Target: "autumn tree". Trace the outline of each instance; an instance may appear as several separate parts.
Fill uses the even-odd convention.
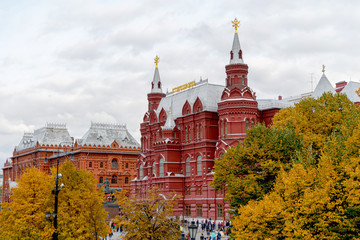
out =
[[[121,210],[122,215],[115,217],[114,222],[119,226],[123,226],[125,233],[123,237],[124,240],[160,240],[165,239],[172,240],[176,240],[180,238],[180,229],[179,220],[171,217],[173,212],[173,209],[176,204],[178,199],[181,196],[171,195],[166,196],[158,193],[154,187],[153,189],[149,190],[146,197],[141,200],[136,199],[133,197],[129,197],[126,192],[117,193],[116,198]]]
[[[63,176],[60,180],[64,185],[59,194],[58,230],[59,234],[59,239],[97,239],[101,236],[106,236],[110,231],[105,221],[107,214],[102,205],[103,201],[103,193],[96,189],[96,181],[92,173],[88,172],[85,170],[77,170],[75,166],[69,161],[60,166],[59,171]]]
[[[275,183],[270,191],[261,198],[255,199],[239,207],[238,214],[233,220],[234,227],[233,236],[237,239],[360,239],[360,233],[360,144],[360,110],[343,95],[324,94],[320,99],[308,99],[299,103],[292,108],[282,110],[275,118],[273,128],[282,129],[294,129],[304,142],[303,147],[297,150],[301,152],[293,158],[291,169],[282,168],[277,175]]]
[[[0,218],[0,239],[7,239],[11,240],[22,239],[50,239],[54,231],[53,223],[45,218],[45,212],[53,213],[54,209],[54,195],[52,194],[55,184],[56,169],[51,169],[54,174],[48,175],[35,168],[29,168],[19,179],[17,187],[12,189],[11,203],[3,203]],[[58,218],[58,238],[63,240],[74,239],[99,239],[99,236],[105,236],[110,231],[105,221],[107,215],[106,211],[102,208],[103,197],[102,193],[96,189],[96,181],[92,174],[84,170],[78,170],[69,160],[59,167],[59,172],[63,175],[59,181],[65,185],[59,193]]]
[[[17,183],[17,187],[12,188],[12,201],[9,203],[3,203],[0,215],[0,239],[8,240],[27,239],[50,239],[54,230],[50,222],[46,221],[45,212],[51,211],[53,207],[53,202],[51,198],[51,191],[54,185],[50,176],[35,168],[28,168]]]
[[[230,203],[232,208],[235,209],[253,199],[258,199],[271,190],[275,181],[277,175],[281,168],[286,169],[291,169],[292,161],[302,148],[302,142],[301,138],[293,128],[280,129],[274,128],[268,128],[261,124],[258,124],[248,131],[244,144],[239,144],[237,147],[229,148],[222,158],[223,159],[215,160],[215,173],[214,180],[212,184],[216,189],[226,188],[227,193],[226,198]]]

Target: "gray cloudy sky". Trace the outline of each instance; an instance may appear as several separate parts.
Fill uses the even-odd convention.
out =
[[[225,74],[224,66],[228,64],[234,31],[230,22],[236,17],[242,22],[239,31],[244,60],[249,66],[249,84],[257,94],[258,98],[275,98],[279,95],[289,96],[311,91],[310,73],[313,73],[314,87],[321,75],[321,66],[325,63],[327,76],[332,83],[344,80],[360,81],[360,52],[359,45],[360,1],[305,1],[280,0],[276,1],[234,0],[203,0],[182,1],[154,0],[150,1],[140,0],[125,1],[117,0],[18,0],[14,1],[0,1],[0,99],[0,166],[11,155],[15,145],[19,143],[24,132],[43,127],[47,122],[66,123],[71,135],[78,139],[87,131],[91,122],[126,123],[133,136],[139,140],[139,125],[147,108],[147,96],[154,71],[153,58],[158,54],[160,58],[159,68],[164,91],[169,90],[179,85],[202,78],[208,78],[210,83],[224,84]]]

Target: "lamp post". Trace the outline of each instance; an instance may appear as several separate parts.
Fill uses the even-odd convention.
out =
[[[58,196],[59,192],[64,185],[65,184],[61,184],[59,187],[59,178],[63,177],[62,176],[62,174],[58,172],[59,166],[60,148],[61,144],[65,143],[69,143],[70,142],[60,142],[58,148],[57,162],[56,171],[56,178],[55,189],[53,192],[55,196],[54,211],[52,215],[54,220],[53,223],[55,231],[54,232],[52,238],[53,236],[53,240],[58,240],[57,224],[58,206]],[[70,143],[72,144],[74,143],[72,142]]]
[[[191,223],[191,225],[187,228],[189,228],[189,232],[191,240],[195,240],[197,232],[197,227],[198,229],[197,224],[196,226],[194,219]]]

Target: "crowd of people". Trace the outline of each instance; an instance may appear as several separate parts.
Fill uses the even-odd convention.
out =
[[[202,221],[196,220],[196,224],[198,228],[198,232],[201,231],[201,234],[200,239],[207,240],[221,240],[221,236],[222,237],[228,236],[231,232],[231,228],[232,226],[230,221],[226,221],[219,222],[211,221],[211,217],[209,220],[200,220]],[[190,222],[186,220],[185,219],[182,223],[182,228],[188,229]],[[186,236],[187,239],[191,239],[190,238],[189,232]],[[184,231],[184,229],[180,230]]]

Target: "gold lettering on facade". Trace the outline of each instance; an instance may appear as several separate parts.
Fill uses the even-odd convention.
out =
[[[187,83],[180,86],[176,87],[172,89],[172,93],[179,92],[195,86],[195,81],[193,81],[188,83]]]

